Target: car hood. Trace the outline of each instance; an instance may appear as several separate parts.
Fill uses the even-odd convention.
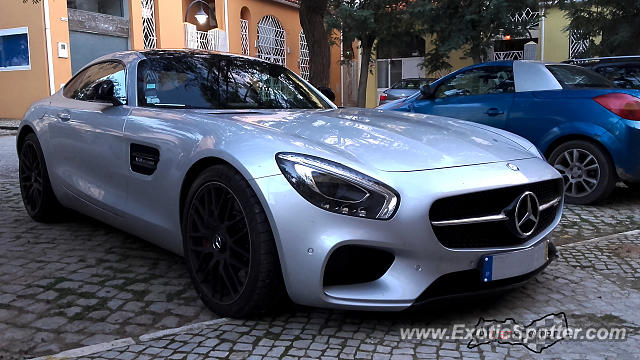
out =
[[[230,120],[275,131],[291,139],[293,143],[299,144],[367,164],[383,171],[415,171],[507,161],[535,157],[522,141],[518,142],[499,133],[467,122],[444,117],[370,109],[353,109],[286,111],[253,111],[228,114]]]
[[[417,89],[389,89],[383,92],[389,96],[400,97],[407,97],[415,94],[420,91]]]

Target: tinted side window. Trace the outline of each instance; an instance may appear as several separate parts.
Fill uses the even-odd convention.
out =
[[[435,93],[435,98],[442,98],[460,96],[482,95],[489,94],[511,93],[515,92],[515,87],[513,71],[511,67],[504,66],[498,67],[485,67],[472,69],[456,75],[438,87]]]
[[[570,65],[546,65],[547,68],[558,81],[564,89],[579,88],[609,88],[614,87],[612,83],[604,77],[591,70],[576,66]]]
[[[606,65],[595,68],[595,71],[611,80],[618,88],[633,89],[640,89],[640,63],[635,64]]]
[[[127,104],[125,70],[124,65],[116,62],[106,62],[94,65],[84,70],[71,80],[64,88],[63,93],[65,97],[82,101],[94,101],[97,91],[97,85],[104,80],[112,80],[115,86],[115,95],[123,104]]]
[[[138,64],[138,100],[139,106],[154,107],[209,108],[214,109],[219,108],[219,61],[217,57],[201,57],[180,56],[154,59],[145,59]]]

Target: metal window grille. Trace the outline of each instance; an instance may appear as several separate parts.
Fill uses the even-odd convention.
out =
[[[303,31],[301,31],[299,37],[300,41],[300,70],[302,78],[308,81],[310,77],[310,63],[309,50],[305,35]]]
[[[531,10],[531,8],[526,8],[524,11],[515,13],[515,14],[510,15],[511,20],[514,22],[525,22],[531,19],[533,19],[539,16],[541,12]],[[536,23],[535,24],[531,24],[532,26],[536,26],[540,25]]]
[[[494,52],[493,59],[494,61],[499,60],[522,60],[524,56],[524,51],[508,51],[504,52]]]
[[[243,55],[250,55],[249,50],[249,29],[248,20],[242,19],[240,20],[241,28],[241,50]]]
[[[145,49],[153,49],[157,47],[156,25],[155,21],[154,0],[141,0],[143,33],[143,43]]]
[[[286,65],[286,40],[285,31],[278,19],[270,15],[262,18],[258,23],[257,29],[258,35],[257,43],[258,57],[270,62],[282,65]]]
[[[570,30],[569,39],[569,58],[572,59],[582,56],[582,54],[586,52],[588,48],[590,43],[590,39],[585,37],[582,31],[576,30]]]

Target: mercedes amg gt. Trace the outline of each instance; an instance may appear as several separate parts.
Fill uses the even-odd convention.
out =
[[[310,84],[282,66],[251,58],[197,51],[152,50],[116,53],[101,58],[86,66],[52,97],[34,103],[24,116],[17,139],[20,186],[25,209],[34,220],[44,222],[54,220],[64,208],[74,209],[184,256],[194,286],[204,303],[219,315],[240,317],[274,308],[288,295],[294,302],[311,306],[377,310],[399,310],[436,299],[498,289],[520,284],[542,270],[555,256],[555,248],[546,238],[562,217],[563,187],[561,176],[527,140],[504,131],[472,123],[417,114],[361,109],[339,109]]]

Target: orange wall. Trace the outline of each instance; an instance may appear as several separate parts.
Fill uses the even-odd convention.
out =
[[[68,18],[67,9],[67,0],[49,0],[52,43],[52,50],[54,70],[54,82],[56,90],[60,89],[71,77],[72,73],[71,68],[71,59],[69,53],[69,58],[62,58],[58,57],[58,42],[66,43],[69,47],[69,32],[68,21],[61,20]]]
[[[158,39],[157,46],[159,48],[171,49],[184,48],[185,46],[184,18],[183,11],[183,6],[180,1],[172,0],[155,0],[156,20],[156,35]]]
[[[43,11],[43,4],[34,4],[30,1],[26,3],[19,1],[3,2],[3,7],[0,13],[0,29],[23,27],[29,27],[29,41],[31,64],[31,69],[22,71],[0,71],[0,118],[22,118],[27,107],[33,102],[49,95],[49,89]]]

